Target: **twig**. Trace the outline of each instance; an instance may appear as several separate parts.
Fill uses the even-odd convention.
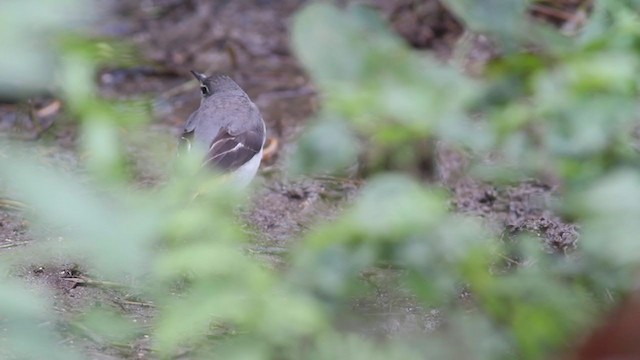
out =
[[[566,21],[573,20],[574,14],[566,12],[561,10],[546,6],[537,4],[531,5],[531,10],[535,11],[543,15],[551,16],[552,17]]]
[[[269,246],[256,246],[258,247],[249,248],[248,251],[252,253],[258,254],[277,255],[287,254],[289,251],[289,249],[283,247]]]
[[[194,89],[197,87],[197,83],[193,80],[189,80],[182,83],[160,94],[160,97],[164,99],[168,99],[183,93]]]
[[[65,277],[61,279],[75,283],[73,287],[80,286],[93,286],[97,287],[118,288],[128,288],[125,285],[117,283],[107,281],[103,281],[95,280],[83,276],[79,277]]]
[[[340,177],[328,175],[315,175],[310,177],[315,180],[327,182],[331,182],[343,184],[354,184],[358,186],[364,184],[365,181],[361,179],[352,178],[344,177]]]
[[[122,304],[127,305],[137,306],[146,307],[155,308],[155,304],[148,302],[135,301],[127,300],[121,300],[117,299],[119,300],[113,300],[115,301]]]
[[[24,204],[18,201],[5,198],[0,198],[0,209],[17,210],[22,210],[27,208],[28,207]]]
[[[197,82],[192,79],[178,85],[162,93],[160,97],[164,99],[168,99],[175,96],[191,90],[197,88],[198,86]],[[206,70],[205,74],[209,74],[214,68],[213,66]]]
[[[316,89],[310,85],[306,85],[301,87],[292,89],[276,90],[262,93],[256,97],[256,103],[269,102],[285,99],[314,95],[317,93]]]
[[[521,265],[519,264],[521,263],[516,260],[512,259],[507,256],[500,253],[498,253],[498,256],[502,258],[508,262],[517,265]]]
[[[28,241],[22,241],[20,242],[13,242],[4,244],[0,244],[0,249],[5,249],[14,247],[22,245],[25,245],[29,243]]]
[[[97,334],[82,323],[76,321],[68,322],[68,324],[78,332],[80,336],[84,336],[87,339],[96,344],[104,344],[104,338]]]
[[[610,304],[611,304],[615,303],[615,300],[612,295],[609,289],[607,288],[605,288],[605,293]]]

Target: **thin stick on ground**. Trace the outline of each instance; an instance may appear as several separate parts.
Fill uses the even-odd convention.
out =
[[[26,241],[21,241],[17,242],[11,242],[4,244],[0,244],[0,249],[6,249],[19,246],[28,244],[30,242]]]

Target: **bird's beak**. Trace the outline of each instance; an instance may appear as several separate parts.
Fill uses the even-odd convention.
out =
[[[199,82],[203,82],[206,78],[206,75],[199,73],[193,70],[191,70],[191,72],[194,76]]]

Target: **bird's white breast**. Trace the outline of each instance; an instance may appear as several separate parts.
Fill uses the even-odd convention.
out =
[[[232,173],[234,185],[235,184],[240,187],[245,187],[249,185],[249,184],[255,176],[257,172],[261,162],[263,154],[263,150],[261,148],[260,152],[255,155],[247,162],[241,166]]]

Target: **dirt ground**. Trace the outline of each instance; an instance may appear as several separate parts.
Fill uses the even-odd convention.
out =
[[[262,182],[254,197],[252,205],[242,216],[253,225],[249,230],[255,235],[255,243],[275,265],[282,261],[279,255],[315,221],[337,216],[339,211],[358,192],[358,179],[309,178],[294,180],[286,179],[281,170],[282,160],[291,149],[291,145],[319,104],[315,88],[292,55],[288,42],[289,17],[305,1],[292,0],[192,1],[172,0],[153,0],[137,2],[110,0],[103,3],[113,14],[102,20],[95,31],[102,36],[131,40],[141,50],[140,66],[103,70],[97,78],[104,96],[118,98],[146,95],[154,98],[152,130],[177,135],[187,116],[199,105],[199,94],[188,70],[193,69],[203,72],[219,71],[230,74],[247,92],[259,107],[267,124],[269,138],[278,144],[277,151],[263,163],[260,173]],[[576,227],[563,221],[550,210],[549,203],[556,189],[554,185],[531,181],[509,186],[497,186],[472,179],[465,174],[467,158],[463,152],[438,143],[435,162],[439,182],[452,192],[452,209],[484,218],[507,238],[524,231],[534,233],[550,251],[566,251],[574,248],[579,237]],[[33,145],[43,157],[58,162],[68,169],[77,169],[76,128],[54,98],[40,98],[18,103],[0,103],[0,136],[20,139]],[[432,50],[443,60],[450,55],[455,41],[463,32],[461,25],[436,1],[370,0],[365,2],[378,8],[399,34],[415,47]],[[151,310],[115,291],[76,284],[68,279],[82,274],[73,264],[59,265],[36,264],[16,272],[31,283],[52,289],[54,307],[62,314],[72,315],[91,303],[115,304],[143,324],[152,317]],[[399,289],[381,285],[373,298],[355,299],[354,311],[369,315],[367,322],[347,325],[365,327],[371,332],[391,336],[412,330],[430,331],[439,323],[437,310],[417,308]],[[9,252],[29,244],[34,237],[20,212],[5,204],[0,210],[0,252]],[[150,355],[143,338],[135,348],[91,348],[92,359],[146,358]],[[483,62],[493,55],[479,44],[475,56]],[[152,183],[158,175],[152,171],[140,175],[141,181]],[[561,21],[550,15],[549,22]],[[73,343],[74,337],[69,335],[68,342]]]

